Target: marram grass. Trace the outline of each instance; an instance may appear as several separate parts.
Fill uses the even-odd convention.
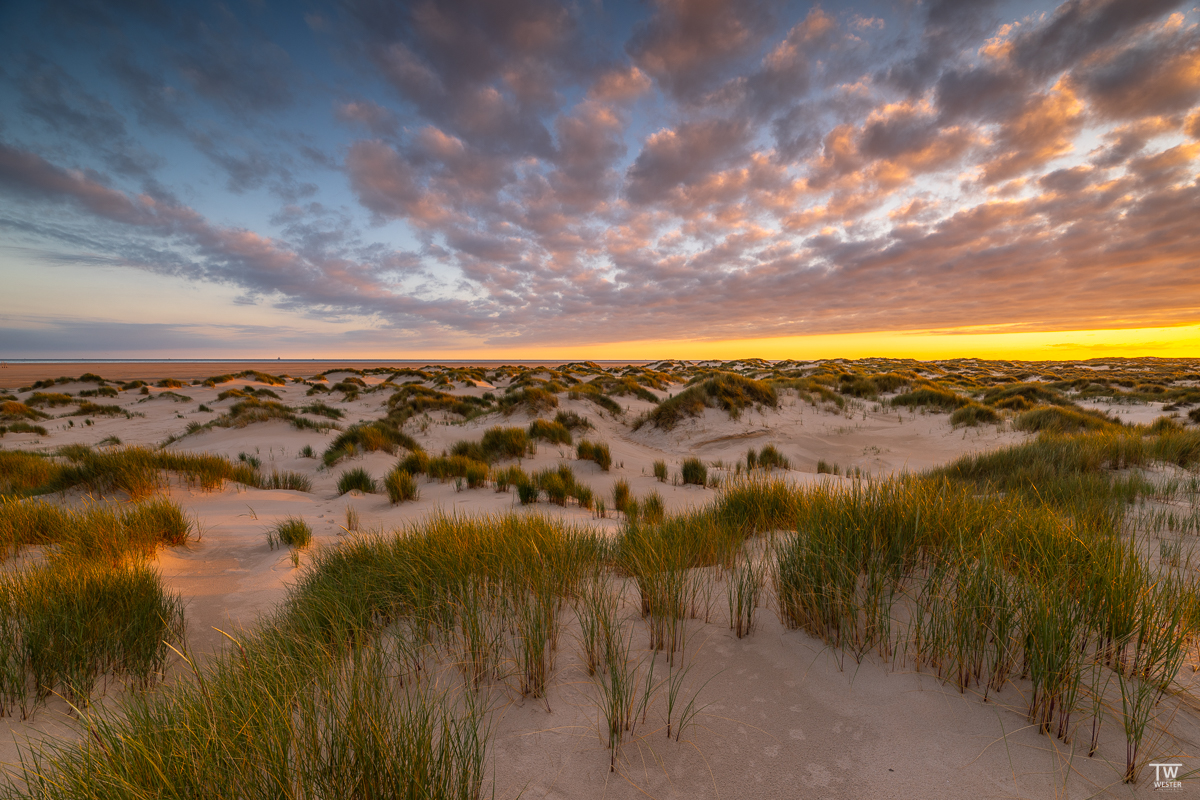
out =
[[[703,510],[656,521],[632,513],[615,543],[538,516],[435,517],[391,536],[352,537],[337,548],[317,551],[280,612],[197,673],[197,679],[136,699],[122,714],[89,713],[90,742],[28,751],[22,778],[41,796],[325,796],[362,787],[381,796],[476,798],[483,788],[488,716],[471,700],[488,683],[534,699],[542,696],[553,673],[560,614],[570,601],[581,619],[585,664],[597,679],[602,721],[615,754],[660,685],[675,699],[675,666],[664,684],[653,677],[654,659],[632,655],[633,631],[614,626],[604,576],[625,575],[636,583],[650,650],[662,650],[671,665],[686,644],[684,620],[696,615],[709,573],[725,576],[733,633],[754,636],[755,611],[767,593],[784,623],[826,641],[844,656],[902,661],[934,672],[958,690],[996,691],[1015,681],[1027,689],[1029,721],[1040,731],[1094,752],[1099,727],[1115,724],[1128,740],[1125,780],[1136,781],[1148,757],[1142,744],[1200,621],[1194,580],[1185,570],[1148,565],[1125,532],[1125,500],[1146,490],[1110,472],[1110,466],[1194,459],[1188,441],[1101,434],[1069,440],[1050,439],[956,464],[934,475],[799,488],[761,473],[728,483]],[[415,671],[432,649],[446,654],[463,680],[453,692]],[[747,561],[746,539],[765,535],[765,560]],[[1067,489],[1088,474],[1088,503],[1072,502]],[[1044,498],[1033,491],[1039,479],[1063,484]],[[522,473],[509,476],[517,487],[537,485]],[[369,724],[374,715],[396,721],[385,729]],[[567,480],[555,470],[543,473],[542,483]]]

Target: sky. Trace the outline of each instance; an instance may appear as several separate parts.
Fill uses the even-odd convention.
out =
[[[1074,358],[1147,355],[1200,357],[1200,8],[1195,0],[972,0],[794,3],[747,0],[345,2],[48,0],[0,6],[0,358],[829,358],[843,356]]]

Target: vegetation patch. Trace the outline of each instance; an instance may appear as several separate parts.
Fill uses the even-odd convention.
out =
[[[397,427],[401,426],[410,418],[416,415],[439,411],[450,413],[469,419],[487,412],[492,406],[491,400],[467,395],[456,395],[444,392],[417,384],[405,384],[388,399],[388,421]]]
[[[41,566],[0,574],[0,716],[20,710],[24,719],[53,694],[60,694],[74,704],[85,705],[100,675],[109,674],[127,678],[143,689],[158,680],[170,652],[169,642],[181,647],[184,627],[183,604],[177,596],[166,594],[156,573],[142,565],[111,567],[90,562],[59,559]]]
[[[75,404],[78,401],[70,395],[61,393],[52,393],[34,392],[26,401],[27,405],[33,408],[56,407]]]
[[[75,510],[52,503],[28,499],[0,498],[0,562],[28,546],[52,546],[55,553],[63,557],[118,563],[130,556],[149,557],[161,546],[180,546],[186,542],[193,527],[178,505],[162,497],[122,507],[95,503]]]
[[[367,452],[383,451],[393,455],[401,448],[414,452],[422,450],[420,446],[411,436],[404,433],[386,421],[378,420],[373,422],[357,424],[352,426],[335,438],[323,454],[323,461],[326,466],[332,466],[344,458]]]
[[[536,419],[529,424],[528,435],[531,439],[539,439],[552,444],[560,444],[569,445],[573,444],[573,438],[570,429],[558,422],[553,422],[542,419]]]
[[[292,548],[307,548],[311,542],[313,534],[311,527],[301,516],[288,515],[273,526],[268,533],[268,545],[272,550],[277,546],[284,546]]]
[[[1046,431],[1058,433],[1069,433],[1118,427],[1122,424],[1100,412],[1087,409],[1069,408],[1054,406],[1041,406],[1019,414],[1012,423],[1019,430],[1030,432],[1039,432]]]
[[[757,468],[766,470],[775,469],[790,469],[790,462],[774,445],[768,444],[763,447],[761,451],[756,451],[752,448],[747,451],[746,458],[746,466],[749,471]]]
[[[0,403],[0,421],[40,420],[49,418],[49,415],[43,413],[36,410],[21,402],[13,400],[8,400]]]
[[[1036,383],[1016,383],[992,388],[985,392],[982,399],[983,403],[991,406],[1018,411],[1041,405],[1069,406],[1074,404],[1060,392],[1044,384]]]
[[[554,393],[543,388],[531,387],[506,393],[498,401],[498,407],[506,415],[510,415],[518,410],[525,409],[530,413],[536,415],[544,414],[558,407],[558,398]]]
[[[374,478],[363,467],[356,467],[342,472],[337,481],[337,492],[339,496],[352,491],[358,491],[365,494],[372,494],[378,492],[378,485]]]
[[[951,415],[950,420],[951,425],[957,427],[961,426],[974,427],[984,424],[998,423],[1001,419],[999,414],[995,409],[973,402],[957,408]]]
[[[681,464],[680,473],[682,483],[698,485],[704,487],[707,483],[707,467],[699,458],[685,458]]]
[[[398,467],[392,470],[385,476],[384,487],[390,501],[393,505],[403,502],[416,500],[418,496],[417,484],[413,475]]]
[[[577,446],[576,454],[578,459],[594,461],[603,471],[609,471],[612,463],[611,453],[607,443],[593,442],[584,438]]]
[[[30,433],[42,436],[48,436],[48,430],[43,426],[18,421],[5,425],[0,425],[0,437],[2,437],[7,433]]]
[[[967,397],[947,389],[934,386],[924,386],[892,398],[890,405],[897,407],[927,407],[944,412],[951,411],[967,405],[971,402]]]
[[[303,413],[321,416],[336,420],[343,419],[345,415],[342,410],[329,406],[322,402],[315,402],[300,408],[300,412]]]
[[[114,398],[119,396],[119,392],[115,387],[107,386],[102,386],[93,390],[82,390],[77,395],[82,398],[95,397],[103,397]]]
[[[195,485],[207,491],[221,489],[228,480],[257,487],[262,479],[258,472],[248,464],[234,464],[224,456],[178,452],[137,447],[94,449],[79,445],[71,445],[57,450],[59,458],[48,480],[37,486],[26,486],[26,491],[33,493],[55,492],[80,487],[101,495],[119,491],[137,499],[156,493],[166,484],[165,472],[178,473],[188,487]]]
[[[778,400],[775,388],[769,383],[732,373],[719,373],[659,403],[657,407],[636,421],[633,427],[635,431],[648,422],[661,429],[670,430],[684,418],[700,416],[706,407],[716,407],[725,410],[731,418],[737,419],[743,410],[752,406],[777,407]]]

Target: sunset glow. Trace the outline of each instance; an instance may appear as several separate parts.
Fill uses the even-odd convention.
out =
[[[1200,355],[1200,9],[1177,0],[1071,0],[1067,2],[779,3],[666,0],[648,3],[477,2],[152,4],[124,7],[59,0],[0,10],[0,108],[0,357],[48,357],[781,358],[862,357],[1067,359]]]

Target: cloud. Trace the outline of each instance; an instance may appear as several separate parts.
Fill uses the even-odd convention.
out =
[[[93,95],[58,65],[38,56],[25,58],[18,85],[22,95],[21,106],[25,114],[41,122],[48,130],[70,142],[81,144],[97,153],[111,170],[126,176],[147,177],[164,163],[163,159],[141,147],[129,134],[122,115],[107,102]]]
[[[1110,119],[1134,119],[1150,116],[1165,116],[1187,111],[1200,102],[1200,32],[1193,28],[1187,31],[1163,33],[1152,36],[1143,44],[1127,48],[1100,62],[1090,64],[1074,73],[1080,92],[1088,99],[1095,113]]]
[[[600,75],[589,91],[589,97],[602,102],[625,102],[643,94],[651,88],[651,82],[648,76],[635,66],[631,66],[624,68],[611,70]]]
[[[341,121],[358,125],[377,137],[393,137],[397,134],[398,124],[395,114],[390,110],[379,105],[369,100],[357,100],[338,103],[335,107],[335,116]]]
[[[429,121],[478,148],[498,152],[547,156],[552,152],[552,138],[541,116],[559,104],[558,86],[569,80],[591,75],[596,70],[582,37],[575,10],[551,0],[525,0],[497,5],[476,0],[449,0],[388,7],[362,2],[348,4],[360,30],[370,41],[370,53],[379,70],[401,97],[414,104]]]
[[[1143,26],[1184,4],[1185,0],[1068,0],[1058,7],[1046,23],[1019,34],[1013,40],[1010,52],[1010,60],[1024,70],[1041,77],[1050,77],[1081,62],[1093,54],[1112,44],[1127,40],[1138,34]]]
[[[1083,127],[1083,107],[1069,87],[1059,84],[1049,91],[1029,97],[1023,106],[1000,126],[989,160],[981,166],[983,183],[992,184],[1018,176],[1031,169],[1041,166],[1072,151],[1074,139]]]
[[[958,0],[934,0],[924,7],[928,9],[919,45],[915,53],[901,57],[886,67],[878,70],[878,79],[913,96],[921,96],[947,66],[951,65],[968,44],[979,41],[996,26],[998,0],[975,0],[969,3]]]
[[[0,143],[0,186],[18,195],[37,198],[60,198],[75,202],[84,209],[109,220],[136,225],[148,224],[154,218],[149,198],[136,204],[123,193],[103,185],[97,178],[76,170],[66,170],[46,161],[36,154]]]
[[[656,0],[652,17],[639,25],[625,48],[634,63],[672,94],[682,99],[694,99],[724,77],[729,68],[751,53],[768,33],[774,17],[772,4],[755,0]]]
[[[222,4],[208,7],[213,16],[208,18],[195,11],[181,15],[178,28],[183,34],[174,55],[175,64],[181,75],[199,96],[240,115],[284,108],[292,103],[298,76],[288,52],[259,31],[245,24]]]
[[[744,121],[718,119],[714,120],[684,123],[676,129],[663,129],[648,137],[642,150],[628,171],[627,195],[635,203],[642,204],[661,199],[675,187],[689,183],[741,155],[749,141],[749,128]]]

